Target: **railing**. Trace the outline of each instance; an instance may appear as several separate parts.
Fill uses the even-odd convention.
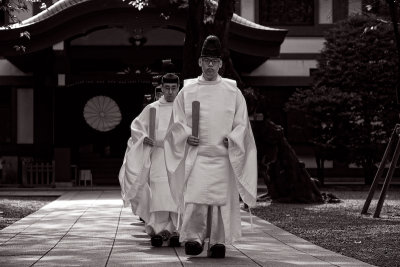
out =
[[[22,179],[23,185],[32,186],[51,186],[55,184],[55,164],[54,160],[50,162],[48,161],[44,161],[22,160]]]

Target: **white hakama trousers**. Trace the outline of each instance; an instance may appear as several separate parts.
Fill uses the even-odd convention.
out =
[[[184,197],[185,204],[183,214],[183,221],[180,230],[180,242],[196,241],[203,245],[205,239],[209,238],[210,245],[218,244],[230,244],[240,236],[240,227],[239,200],[233,173],[225,146],[210,146],[200,145],[198,153],[187,181],[186,191]],[[239,223],[239,229],[235,226]]]
[[[150,217],[148,222],[146,223],[145,230],[148,235],[153,236],[157,234],[159,234],[164,231],[169,231],[167,232],[171,234],[176,233],[177,226],[177,222],[178,214],[173,212],[165,211],[156,211],[158,212],[154,212],[150,213]]]
[[[225,233],[224,224],[222,219],[221,208],[220,206],[212,206],[204,204],[187,203],[185,206],[185,212],[182,226],[180,230],[180,242],[195,241],[200,242],[198,243],[203,244],[205,239],[208,238],[211,245],[219,243],[224,244],[225,242]]]
[[[153,151],[152,156],[151,154],[152,165],[150,169],[150,174],[149,183],[151,192],[150,209],[150,215],[145,227],[146,232],[151,236],[159,234],[166,231],[170,234],[173,234],[177,232],[177,219],[178,217],[176,205],[172,197],[169,186],[167,172],[165,166],[164,151],[162,147],[156,146]],[[169,119],[169,116],[163,119],[158,123],[164,122],[168,123]],[[159,129],[157,135],[162,137],[166,136]],[[165,129],[167,125],[164,126],[160,124],[158,125],[161,129]]]
[[[144,221],[148,221],[150,217],[150,199],[151,197],[150,188],[146,183],[138,192],[137,196],[135,199],[131,199],[130,201],[132,212],[136,215],[143,219]]]

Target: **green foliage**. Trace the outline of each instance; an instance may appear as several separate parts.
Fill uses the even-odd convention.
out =
[[[395,43],[391,25],[375,18],[358,15],[337,23],[331,30],[327,32],[325,46],[318,61],[318,68],[314,76],[314,85],[312,89],[298,90],[293,94],[286,106],[286,110],[303,112],[307,119],[307,128],[312,129],[309,141],[320,147],[328,148],[334,151],[337,159],[342,160],[345,155],[349,163],[353,162],[363,166],[380,160],[381,155],[378,151],[387,140],[397,120],[395,85],[397,78],[397,59]],[[346,150],[346,155],[342,152]]]
[[[396,54],[394,37],[390,24],[381,22],[372,17],[360,16],[353,16],[347,20],[340,22],[326,34],[326,38],[325,47],[318,62],[318,69],[315,75],[315,86],[319,86],[338,87],[345,91],[353,91],[357,86],[361,91],[368,90],[374,91],[383,88],[392,88],[397,78],[395,74],[397,69]]]
[[[6,17],[6,24],[11,24],[20,22],[15,14],[21,12],[26,12],[28,11],[28,7],[27,3],[29,2],[33,2],[34,1],[22,0],[0,0],[0,12],[3,11]]]
[[[398,11],[400,7],[398,2],[396,3],[397,0],[363,0],[364,8],[366,13],[369,13],[377,15],[380,17],[385,18],[390,21],[390,11],[389,2],[392,2],[397,9],[397,11]]]
[[[305,115],[306,126],[311,134],[309,137],[309,141],[318,147],[325,149],[325,154],[329,152],[331,157],[339,158],[339,155],[334,156],[344,151],[350,141],[350,137],[347,132],[351,127],[352,118],[356,117],[355,111],[355,107],[361,105],[361,98],[358,94],[345,92],[337,88],[318,87],[307,89],[297,89],[295,93],[290,98],[286,108],[293,112],[299,112]],[[297,125],[297,127],[304,127],[304,125]],[[345,105],[342,103],[348,103]]]

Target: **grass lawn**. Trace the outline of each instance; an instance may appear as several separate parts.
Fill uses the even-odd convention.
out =
[[[396,188],[389,191],[381,213],[381,218],[373,219],[372,215],[364,216],[360,214],[369,191],[351,191],[321,190],[324,192],[331,192],[342,200],[341,203],[333,204],[320,204],[316,205],[302,204],[285,204],[266,202],[260,202],[254,212],[257,216],[266,220],[285,230],[322,247],[359,260],[378,266],[384,266],[391,267],[400,266],[400,189]],[[375,192],[374,198],[369,209],[370,214],[375,211],[376,203],[381,190]]]
[[[14,197],[9,196],[5,197],[0,197],[0,230],[10,225],[24,217],[38,210],[42,207],[58,198],[56,197],[26,197],[22,196]]]

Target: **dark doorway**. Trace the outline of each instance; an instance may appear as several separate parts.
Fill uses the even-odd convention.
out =
[[[77,164],[79,169],[90,169],[92,172],[94,184],[100,185],[113,184],[118,184],[118,173],[125,152],[127,141],[130,135],[130,125],[133,119],[142,111],[143,105],[144,94],[152,89],[151,80],[143,82],[142,78],[138,83],[133,80],[127,82],[100,79],[92,82],[87,82],[57,89],[55,95],[55,147],[69,147],[71,150],[72,163]],[[85,106],[89,104],[96,106],[92,100],[107,99],[108,103],[112,100],[112,105],[117,106],[113,110],[114,114],[117,109],[120,114],[120,121],[111,127],[102,128],[90,124],[88,120],[84,115]]]

